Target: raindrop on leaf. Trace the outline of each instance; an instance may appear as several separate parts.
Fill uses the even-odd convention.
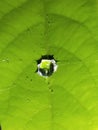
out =
[[[37,59],[37,70],[36,71],[40,76],[47,77],[51,76],[54,72],[56,72],[58,67],[57,62],[54,58],[53,55],[46,55],[42,56],[38,61]]]

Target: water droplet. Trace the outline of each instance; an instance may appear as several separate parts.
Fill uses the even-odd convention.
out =
[[[56,73],[56,71],[58,67],[57,62],[56,64],[56,60],[55,60],[53,55],[46,55],[42,56],[38,61],[37,59],[37,73],[41,76],[47,77],[51,76],[55,71]]]

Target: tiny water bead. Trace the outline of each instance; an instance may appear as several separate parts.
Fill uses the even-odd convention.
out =
[[[54,72],[56,72],[58,67],[57,62],[54,58],[54,56],[52,55],[46,55],[42,56],[38,61],[37,59],[37,71],[36,71],[40,76],[47,77],[51,76]]]

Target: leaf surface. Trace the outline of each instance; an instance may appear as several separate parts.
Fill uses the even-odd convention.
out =
[[[97,130],[98,128],[98,61],[98,2],[94,0],[50,0],[4,0],[0,2],[0,122],[2,130],[69,130]],[[50,78],[46,79],[40,76],[35,72],[37,68],[36,60],[38,60],[41,56],[46,54],[50,55],[54,55],[55,59],[58,60],[58,70]]]

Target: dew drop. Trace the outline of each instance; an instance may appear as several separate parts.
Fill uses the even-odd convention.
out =
[[[56,72],[58,67],[57,62],[54,58],[54,56],[52,55],[46,55],[42,56],[38,61],[37,59],[37,70],[36,71],[40,76],[47,77],[51,76],[54,72]]]

